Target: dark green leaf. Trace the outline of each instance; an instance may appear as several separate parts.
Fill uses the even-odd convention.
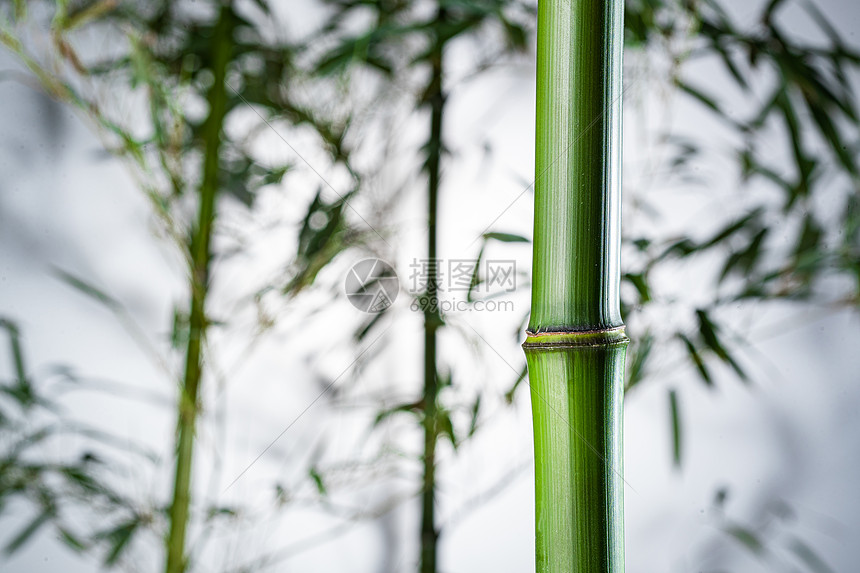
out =
[[[216,517],[222,517],[231,518],[235,517],[239,514],[235,509],[228,507],[209,507],[206,513],[208,521]]]
[[[675,389],[670,389],[668,395],[670,414],[670,418],[672,441],[673,462],[676,467],[680,467],[681,463],[682,449],[681,422],[680,418],[679,405]]]
[[[833,569],[807,544],[798,538],[795,537],[789,544],[789,549],[814,573],[833,573]]]
[[[457,449],[458,445],[450,415],[448,411],[442,408],[438,408],[436,415],[436,422],[439,435],[447,436],[455,450]]]
[[[181,311],[177,308],[175,308],[173,314],[173,322],[171,332],[171,347],[175,349],[180,349],[186,344],[189,332],[189,318],[187,313]]]
[[[748,377],[738,363],[729,353],[719,338],[717,326],[713,323],[708,314],[705,310],[699,309],[696,312],[699,323],[699,328],[700,334],[705,345],[709,348],[721,359],[733,368],[742,381],[747,381]]]
[[[816,222],[814,218],[811,214],[807,214],[804,218],[803,226],[800,233],[798,242],[795,248],[794,255],[797,259],[818,248],[823,236],[823,232]]]
[[[628,351],[629,361],[627,369],[627,382],[625,391],[629,390],[636,386],[644,377],[646,363],[652,351],[654,338],[650,331],[646,331],[645,333],[635,338],[635,342],[629,347]]]
[[[472,302],[475,300],[474,293],[478,286],[483,282],[480,276],[480,269],[486,245],[486,237],[484,237],[484,241],[474,262],[474,266],[467,295],[467,302]]]
[[[468,437],[472,437],[475,433],[477,429],[480,410],[481,401],[481,397],[482,396],[478,395],[475,400],[471,409],[471,419],[468,433]]]
[[[678,88],[714,111],[721,116],[725,116],[716,100],[686,83],[679,80],[676,84]]]
[[[59,536],[65,545],[74,551],[79,553],[82,552],[88,548],[86,544],[75,534],[63,527],[58,527]]]
[[[112,310],[117,310],[120,306],[117,300],[105,293],[101,290],[84,280],[61,269],[55,269],[54,272],[61,280],[82,293],[101,303]]]
[[[504,395],[505,399],[508,404],[512,404],[513,402],[514,395],[518,387],[521,383],[526,377],[528,373],[527,364],[521,370],[518,376],[514,382],[509,390]]]
[[[318,493],[322,496],[327,496],[327,490],[322,476],[319,472],[314,466],[309,469],[309,475],[313,481],[317,488]]]
[[[35,518],[26,526],[5,546],[4,551],[7,554],[11,554],[18,550],[31,539],[34,534],[53,518],[53,511],[47,508]]]
[[[769,229],[765,228],[759,231],[751,240],[745,249],[736,251],[728,258],[720,275],[719,280],[721,283],[731,272],[736,272],[747,277],[751,275],[759,259],[762,252],[762,245]]]
[[[687,350],[688,356],[698,370],[701,379],[702,379],[706,386],[713,387],[714,384],[703,358],[702,357],[691,340],[687,336],[682,333],[678,333],[677,335],[684,344]]]
[[[100,532],[96,535],[96,539],[105,540],[108,544],[108,551],[103,562],[105,566],[111,566],[117,563],[129,545],[135,532],[141,523],[140,517],[136,515],[129,520],[111,529]]]
[[[725,227],[719,231],[712,237],[703,243],[700,248],[710,248],[723,242],[737,233],[742,230],[750,228],[754,224],[756,224],[763,211],[760,207],[730,223]]]
[[[755,556],[763,556],[766,550],[763,544],[755,533],[748,529],[738,525],[728,525],[722,530]]]
[[[374,314],[365,321],[356,331],[354,335],[355,342],[361,342],[367,335],[380,321],[384,317],[388,309],[387,308]]]
[[[645,273],[625,273],[622,278],[632,284],[636,289],[639,295],[639,303],[642,304],[649,302],[651,299],[651,292]]]
[[[410,413],[418,415],[423,411],[423,401],[417,401],[413,402],[400,404],[390,408],[387,408],[379,412],[375,418],[373,425],[376,426],[384,420],[397,413]]]
[[[502,232],[491,232],[483,234],[483,237],[488,240],[495,240],[503,242],[516,243],[530,243],[530,240],[520,235]]]
[[[10,352],[12,356],[14,367],[14,372],[16,381],[14,385],[10,386],[3,386],[2,391],[9,396],[15,399],[19,406],[24,410],[42,401],[37,396],[29,378],[26,372],[26,368],[20,341],[20,334],[16,324],[9,320],[0,318],[0,327],[6,330],[9,336]]]

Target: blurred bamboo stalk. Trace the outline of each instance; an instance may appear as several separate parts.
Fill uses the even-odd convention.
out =
[[[622,403],[627,340],[619,309],[620,248],[621,86],[623,29],[623,0],[540,0],[538,8],[536,166],[532,309],[525,349],[529,369],[533,414],[536,474],[536,568],[539,573],[620,573],[624,571],[622,445]]]
[[[169,512],[170,530],[166,542],[167,548],[166,573],[180,573],[186,570],[187,562],[185,551],[191,493],[191,476],[196,422],[199,410],[199,389],[204,369],[201,352],[208,325],[205,308],[209,285],[210,265],[212,256],[210,246],[216,212],[216,200],[218,193],[222,131],[227,108],[226,71],[232,54],[233,30],[232,10],[229,3],[222,5],[210,44],[212,51],[214,80],[207,94],[209,113],[203,132],[205,143],[202,180],[199,191],[198,220],[191,239],[190,252],[189,284],[191,297],[185,372],[178,407],[175,477],[172,503]]]
[[[430,134],[426,147],[427,153],[426,167],[428,178],[427,228],[428,232],[427,255],[428,260],[427,295],[428,304],[424,310],[424,389],[423,394],[425,435],[423,464],[420,573],[437,573],[437,545],[439,534],[435,524],[436,460],[436,448],[439,432],[437,413],[438,392],[437,331],[443,324],[437,305],[432,302],[438,298],[437,241],[438,199],[440,183],[440,166],[443,147],[442,138],[442,126],[445,98],[443,87],[443,56],[445,40],[439,31],[446,19],[445,8],[439,7],[436,19],[437,30],[434,36],[431,57],[431,75],[426,92],[426,102],[431,109]]]

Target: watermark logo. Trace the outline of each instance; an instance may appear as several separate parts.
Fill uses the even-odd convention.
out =
[[[493,259],[488,260],[468,259],[451,259],[445,260],[435,259],[415,259],[410,263],[409,286],[410,292],[416,295],[429,290],[429,283],[435,280],[436,290],[452,293],[463,292],[490,294],[510,293],[516,290],[516,261]]]
[[[412,297],[411,310],[421,312],[460,313],[478,311],[514,311],[513,300],[492,300],[515,291],[517,287],[516,261],[512,260],[449,259],[445,260],[414,259],[409,266],[405,288]],[[401,284],[393,267],[382,259],[370,258],[356,263],[349,271],[345,280],[345,290],[348,299],[355,308],[368,313],[380,313],[391,307],[398,295]]]
[[[345,289],[348,300],[355,308],[368,313],[379,313],[390,307],[396,299],[400,288],[399,280],[393,267],[381,259],[372,258],[360,261],[353,266],[348,273],[345,280]]]

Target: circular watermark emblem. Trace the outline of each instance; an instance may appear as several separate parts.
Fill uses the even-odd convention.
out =
[[[390,307],[396,299],[400,288],[399,280],[393,267],[381,259],[372,258],[359,261],[349,271],[345,280],[345,291],[348,299],[355,308],[368,313],[379,313]]]

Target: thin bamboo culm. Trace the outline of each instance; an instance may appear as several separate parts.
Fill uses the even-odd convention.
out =
[[[532,306],[525,349],[529,372],[534,427],[536,498],[536,568],[539,573],[620,573],[624,571],[622,438],[622,402],[627,339],[619,310],[620,254],[621,83],[623,30],[623,0],[539,0],[538,25],[535,214]]]
[[[211,42],[214,80],[207,94],[209,114],[204,127],[205,146],[202,179],[199,190],[198,220],[193,231],[190,247],[189,278],[190,302],[189,325],[185,370],[178,406],[175,471],[173,495],[168,514],[169,530],[166,540],[166,556],[165,573],[183,573],[187,568],[186,539],[189,526],[192,488],[192,471],[196,426],[199,409],[200,386],[203,379],[204,369],[202,352],[207,330],[206,305],[210,278],[211,242],[216,214],[222,131],[227,108],[226,74],[232,51],[233,17],[230,2],[222,4]]]
[[[439,433],[437,414],[437,402],[439,393],[437,351],[437,334],[443,323],[438,310],[432,303],[424,309],[424,388],[423,393],[424,415],[424,443],[421,515],[419,572],[424,573],[437,573],[437,565],[439,532],[436,520],[436,449]],[[439,32],[446,20],[446,12],[441,2],[437,12],[430,56],[431,71],[425,99],[431,110],[429,137],[425,148],[427,153],[425,166],[428,184],[427,221],[427,261],[437,261],[438,210],[443,142],[443,118],[446,98],[443,86],[445,38]],[[436,300],[438,289],[438,273],[435,263],[428,268],[426,297],[428,301]]]

